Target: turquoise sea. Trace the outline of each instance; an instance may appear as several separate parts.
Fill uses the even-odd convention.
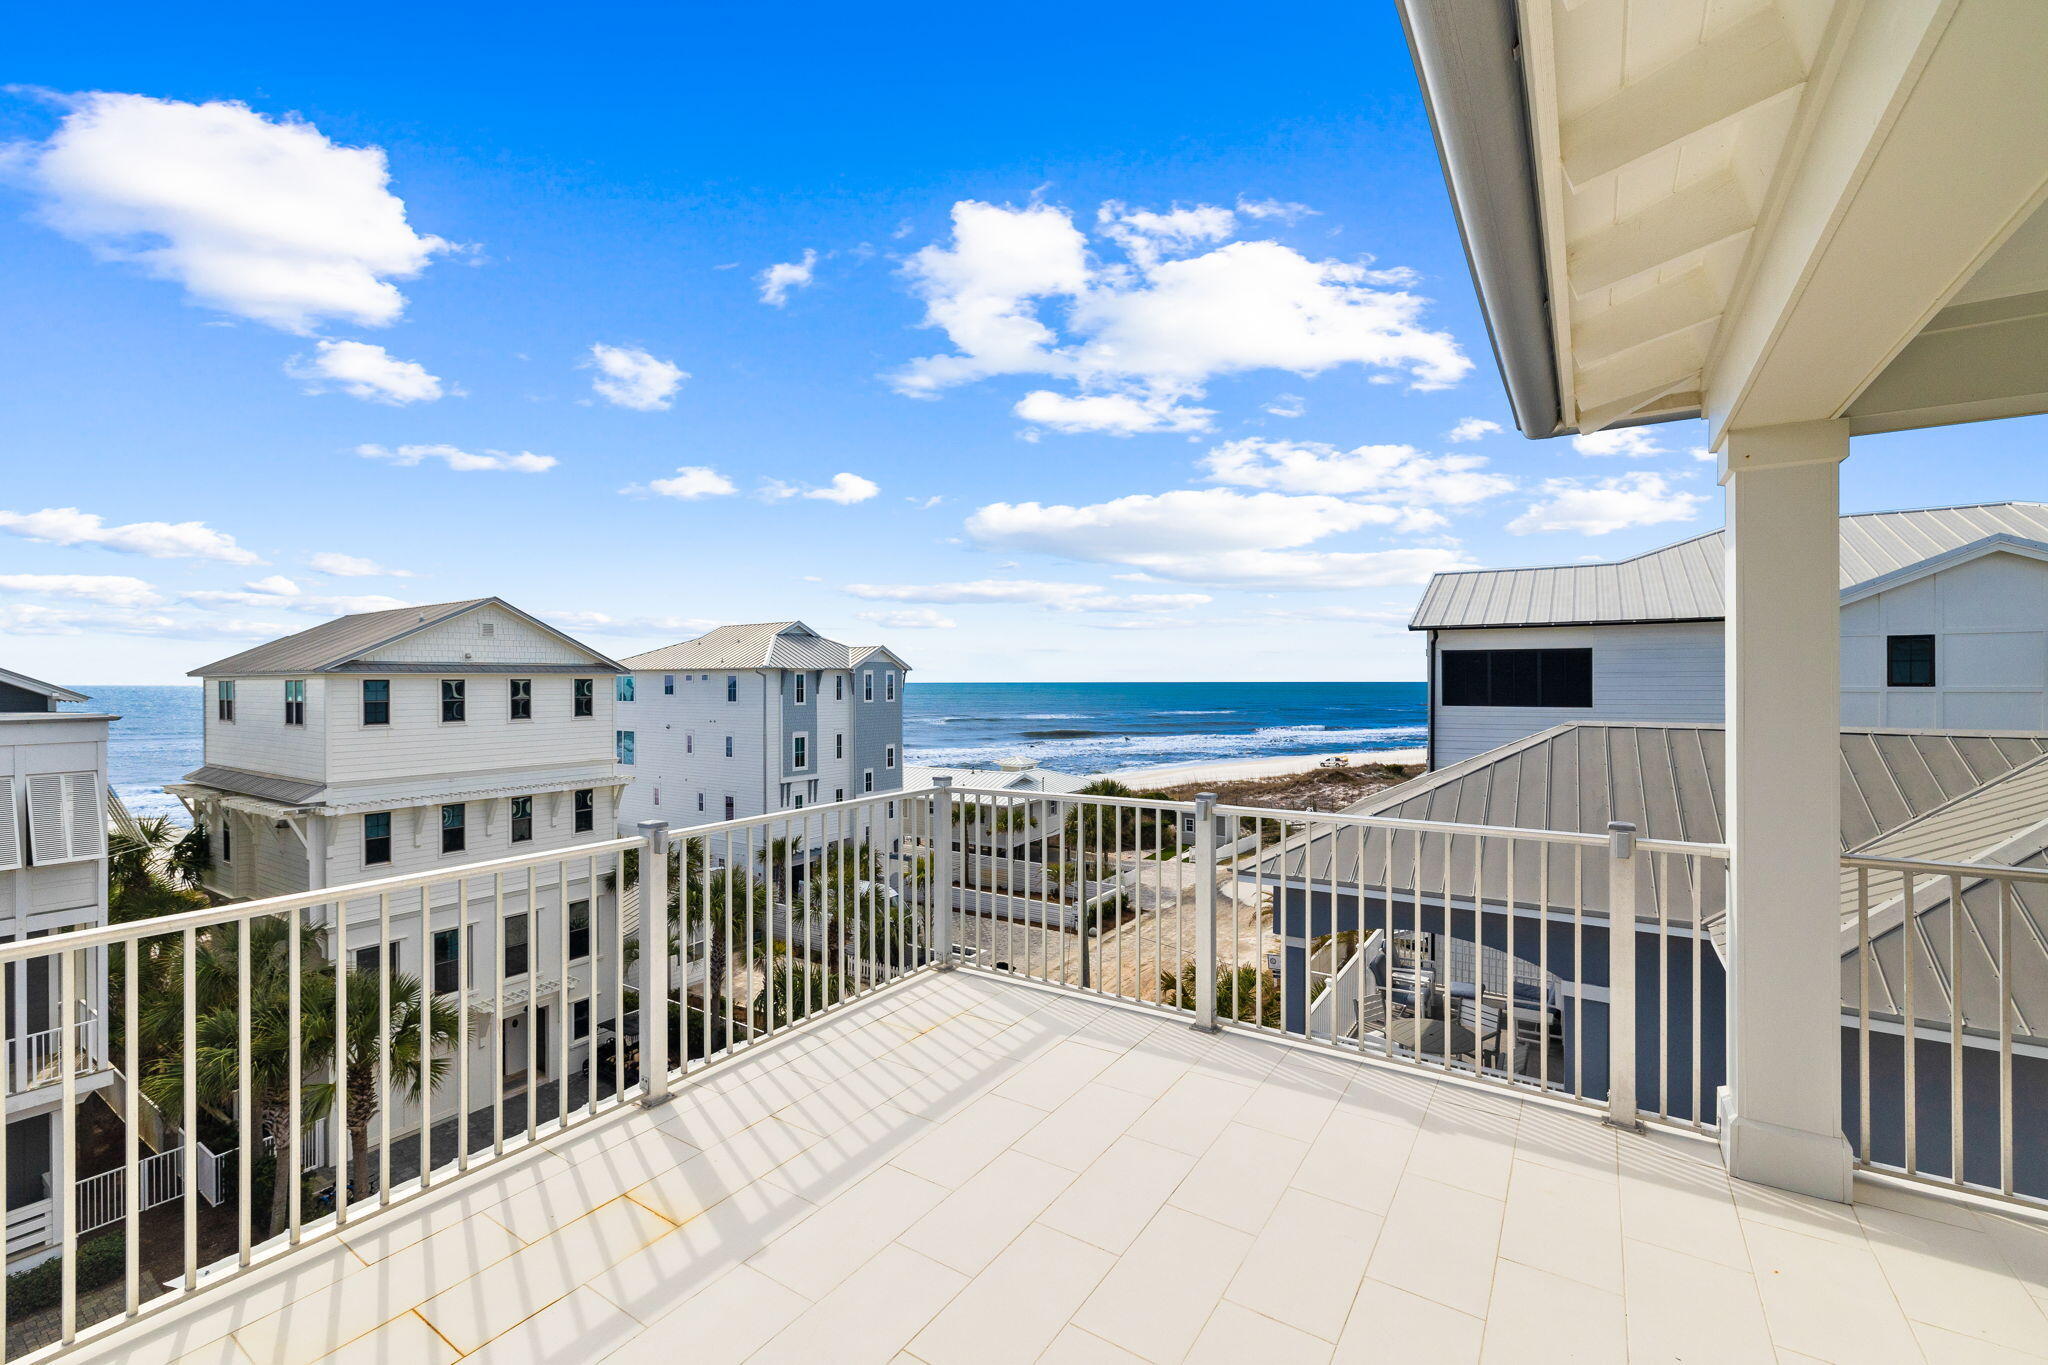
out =
[[[1422,682],[911,683],[905,690],[905,751],[908,762],[950,766],[988,766],[1011,755],[1025,755],[1054,770],[1081,773],[1172,763],[1419,746],[1425,738],[1426,690]],[[118,793],[137,814],[183,817],[182,808],[160,788],[200,765],[202,690],[197,686],[137,686],[77,684],[92,700],[79,709],[117,713],[110,740],[110,777]]]

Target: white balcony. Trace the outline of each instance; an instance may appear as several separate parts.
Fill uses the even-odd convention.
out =
[[[1591,1115],[1255,1037],[1195,1033],[1173,1018],[965,971],[923,974],[705,1072],[656,1110],[622,1109],[174,1306],[80,1359],[128,1362],[495,1361],[819,1361],[1246,1360],[1873,1360],[2048,1355],[2048,1234],[2016,1218],[1865,1181],[1852,1208],[1730,1181],[1712,1144],[1683,1134],[1620,1134]]]

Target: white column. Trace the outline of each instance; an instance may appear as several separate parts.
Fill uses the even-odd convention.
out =
[[[1823,421],[1729,433],[1724,447],[1721,480],[1727,490],[1726,584],[1727,826],[1732,853],[1728,946],[1727,1087],[1721,1094],[1721,1139],[1727,1167],[1739,1178],[1839,1201],[1851,1198],[1851,1159],[1841,1127],[1840,943],[1837,912],[1840,844],[1838,463],[1849,452],[1846,423]]]

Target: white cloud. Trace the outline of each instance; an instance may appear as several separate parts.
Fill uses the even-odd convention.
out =
[[[944,495],[932,495],[927,497],[906,496],[905,501],[912,503],[915,509],[920,511],[934,509],[946,501]]]
[[[1469,442],[1478,440],[1490,434],[1500,433],[1503,429],[1499,423],[1490,420],[1473,417],[1462,418],[1446,435],[1445,439],[1454,442]]]
[[[707,466],[679,466],[674,476],[651,480],[645,485],[632,485],[620,491],[632,495],[652,494],[684,501],[692,501],[710,497],[731,495],[738,491],[732,481],[724,475]]]
[[[178,523],[142,522],[108,526],[100,516],[71,508],[49,508],[31,513],[0,512],[0,530],[37,541],[62,545],[94,545],[119,552],[139,554],[154,558],[200,558],[235,564],[261,564],[259,556],[239,546],[233,537],[196,521]]]
[[[1599,535],[1635,527],[1691,520],[1705,501],[1704,496],[1673,489],[1662,474],[1638,472],[1598,480],[1548,479],[1539,488],[1542,499],[1506,525],[1512,533],[1565,532]]]
[[[1015,415],[1029,422],[1067,434],[1095,431],[1121,436],[1150,432],[1196,432],[1210,429],[1213,410],[1182,406],[1171,396],[1106,393],[1069,396],[1046,390],[1028,392],[1014,407]]]
[[[293,357],[285,366],[287,374],[308,384],[308,393],[321,393],[332,385],[357,398],[397,405],[436,401],[446,393],[443,381],[415,362],[394,358],[382,346],[354,341],[321,340],[312,356]]]
[[[68,112],[47,142],[12,148],[10,160],[41,197],[39,216],[51,227],[109,259],[133,262],[154,276],[179,283],[196,303],[303,335],[325,318],[375,326],[396,321],[407,301],[392,281],[414,278],[451,243],[411,229],[403,201],[390,192],[386,155],[377,147],[342,147],[294,116],[270,120],[238,102],[187,103],[132,94],[91,92],[66,98]]]
[[[1236,212],[1204,205],[1158,213],[1103,205],[1103,231],[1123,248],[1124,262],[1097,264],[1068,211],[1041,203],[1019,209],[963,200],[954,206],[952,243],[927,245],[907,262],[906,275],[926,306],[924,325],[945,331],[955,350],[914,360],[891,377],[900,393],[928,398],[949,387],[1005,374],[1043,375],[1073,382],[1076,400],[1114,394],[1137,402],[1117,408],[1118,424],[1067,424],[1059,430],[1187,430],[1172,422],[1130,426],[1133,411],[1177,409],[1200,398],[1212,379],[1254,369],[1279,369],[1307,377],[1346,363],[1405,376],[1415,388],[1439,388],[1459,381],[1472,366],[1451,335],[1420,325],[1425,299],[1395,288],[1410,276],[1357,261],[1313,260],[1272,240],[1225,241],[1236,229]],[[1058,329],[1040,313],[1045,301],[1061,305]]]
[[[450,470],[459,472],[504,471],[538,474],[558,465],[557,458],[524,452],[514,453],[491,450],[470,452],[445,444],[402,445],[392,449],[375,443],[356,446],[355,453],[365,458],[380,460],[406,467],[416,466],[430,459],[443,461]]]
[[[848,472],[836,473],[828,485],[804,491],[801,496],[808,499],[830,501],[844,506],[872,499],[879,493],[879,485],[864,477]]]
[[[1280,394],[1262,406],[1264,411],[1273,416],[1292,419],[1303,416],[1305,412],[1305,401],[1300,395]]]
[[[1275,219],[1290,225],[1303,217],[1317,215],[1318,211],[1299,203],[1282,201],[1272,198],[1260,200],[1250,200],[1240,197],[1235,206],[1239,214],[1256,219]]]
[[[277,609],[323,615],[343,615],[392,609],[412,605],[403,599],[382,595],[342,595],[308,594],[295,582],[279,574],[246,583],[242,590],[199,590],[183,594],[183,601],[205,606],[237,605],[266,609]]]
[[[1246,438],[1216,446],[1201,462],[1210,482],[1296,493],[1365,498],[1418,510],[1437,505],[1465,506],[1513,489],[1514,481],[1504,476],[1485,472],[1485,458],[1467,455],[1430,456],[1404,444],[1366,445],[1347,451],[1322,443]],[[1442,520],[1433,514],[1409,518],[1409,529],[1434,529]]]
[[[855,613],[857,618],[889,629],[951,629],[957,627],[957,622],[930,608],[907,608],[898,610],[869,611]]]
[[[164,600],[155,588],[146,581],[131,576],[58,574],[0,574],[0,590],[86,600],[119,607],[145,607],[159,604]]]
[[[1663,453],[1665,449],[1648,427],[1625,427],[1574,436],[1572,442],[1574,449],[1582,455],[1601,457],[1614,456],[1641,458]]]
[[[1270,588],[1353,587],[1424,581],[1430,573],[1467,564],[1463,556],[1449,547],[1365,552],[1309,552],[1296,548],[1337,533],[1401,522],[1410,515],[1403,509],[1318,495],[1295,496],[1271,492],[1248,494],[1220,488],[1130,496],[1087,506],[997,503],[982,507],[967,521],[967,532],[984,547],[1043,552],[1070,560],[1130,566],[1162,579]]]
[[[762,302],[777,307],[783,307],[792,291],[809,287],[814,281],[814,267],[819,258],[817,250],[806,248],[799,261],[770,264],[756,276]]]
[[[1689,453],[1694,460],[1704,462],[1715,462],[1717,457],[1711,449],[1704,447],[1691,447]]]
[[[1210,603],[1213,597],[1200,593],[1114,595],[1093,584],[1017,579],[986,579],[925,584],[848,584],[843,590],[853,596],[870,600],[955,604],[998,604],[1041,605],[1059,611],[1113,612],[1120,611],[1163,612]]]
[[[0,604],[0,630],[9,634],[71,636],[87,634],[106,634],[159,635],[175,633],[179,624],[174,618],[157,613],[114,607],[69,608],[30,603]]]
[[[544,619],[562,629],[607,636],[641,636],[659,634],[679,634],[684,638],[692,638],[721,624],[718,620],[668,615],[652,615],[617,617],[602,612],[587,610],[542,612]]]
[[[640,348],[609,346],[601,343],[592,345],[589,359],[584,364],[599,371],[592,388],[602,397],[616,405],[639,411],[657,411],[670,409],[675,392],[689,375],[679,367]]]
[[[415,576],[411,571],[386,567],[371,559],[334,552],[319,552],[308,557],[307,564],[316,571],[338,577],[369,577],[376,576],[406,578]]]

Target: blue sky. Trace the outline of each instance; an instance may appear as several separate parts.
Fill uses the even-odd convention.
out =
[[[1607,454],[1518,437],[1505,410],[1392,6],[1329,6],[1311,26],[1248,23],[1238,7],[1038,7],[1026,26],[941,8],[626,9],[567,25],[558,10],[353,9],[346,24],[210,6],[197,14],[115,5],[85,45],[61,15],[16,27],[0,114],[0,393],[0,665],[67,682],[152,682],[345,608],[498,593],[624,655],[727,621],[798,617],[839,638],[887,641],[933,679],[1416,678],[1421,645],[1399,627],[1430,568],[1618,557],[1718,525],[1721,503],[1696,423],[1613,439]],[[1843,474],[1848,509],[2037,496],[2039,419],[1862,440]]]

